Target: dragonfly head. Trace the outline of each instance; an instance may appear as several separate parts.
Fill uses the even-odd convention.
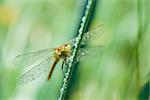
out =
[[[68,43],[67,43],[63,45],[61,49],[61,56],[64,57],[69,57],[71,52],[71,45]]]
[[[63,45],[65,46],[62,47],[62,51],[68,52],[71,51],[71,45],[67,43]]]

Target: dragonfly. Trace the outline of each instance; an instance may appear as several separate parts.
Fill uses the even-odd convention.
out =
[[[30,82],[36,79],[44,73],[44,72],[49,71],[47,78],[47,80],[50,80],[54,69],[58,62],[60,62],[60,60],[63,60],[61,66],[61,68],[64,75],[63,68],[63,66],[66,65],[68,66],[68,62],[70,57],[71,57],[73,50],[75,46],[74,45],[77,39],[76,38],[78,37],[75,37],[75,38],[69,41],[58,47],[54,48],[50,48],[38,51],[26,53],[16,56],[14,60],[15,64],[15,65],[25,67],[33,66],[26,71],[20,76],[18,83],[19,84],[25,84]],[[83,46],[87,44],[89,40],[90,40],[95,36],[93,35],[98,34],[99,36],[104,33],[104,30],[103,25],[101,25],[99,26],[93,30],[85,33],[82,40],[81,45],[77,54],[76,61],[79,61],[80,58],[86,54],[83,53],[84,49]],[[53,62],[51,65],[50,63],[53,58]]]

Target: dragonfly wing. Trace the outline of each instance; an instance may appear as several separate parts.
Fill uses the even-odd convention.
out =
[[[100,25],[98,26],[94,29],[90,31],[85,33],[81,42],[80,48],[77,54],[76,60],[77,62],[83,60],[81,59],[87,58],[83,56],[93,55],[95,55],[97,54],[93,51],[97,50],[101,50],[105,45],[107,41],[104,40],[108,40],[106,38],[107,34],[105,33],[108,33],[105,26],[104,25]],[[74,45],[78,37],[77,37],[73,39],[68,42],[69,43],[72,45],[72,50],[74,47]]]
[[[105,38],[107,34],[105,33],[109,33],[105,30],[107,29],[102,25],[97,26],[95,29],[94,29],[90,31],[85,33],[82,40],[81,45],[86,45],[90,43],[88,42],[99,41],[100,41],[103,40],[104,36]],[[101,45],[103,44],[99,44],[97,45]],[[101,42],[99,42],[99,43],[100,43]]]
[[[13,61],[14,64],[18,66],[25,67],[32,65],[33,63],[39,60],[44,58],[49,57],[52,55],[52,51],[54,50],[51,49],[47,49],[43,50],[35,52],[25,53],[21,55],[16,56],[14,60]]]
[[[101,52],[104,48],[101,44],[100,46],[89,47],[81,48],[79,50],[76,57],[76,62],[79,62],[84,61],[86,58],[90,59],[88,58],[93,58],[97,56],[97,54]]]
[[[50,62],[50,57],[49,57],[45,59],[37,65],[35,66],[34,67],[23,74],[21,76],[18,82],[18,84],[25,84],[31,81],[36,79],[44,73],[44,72],[49,70],[50,63],[51,61]]]
[[[98,26],[94,29],[90,31],[85,33],[82,40],[81,45],[81,46],[86,45],[91,41],[95,40],[100,41],[98,40],[102,40],[103,36],[102,38],[102,35],[107,33],[106,29],[107,28],[103,26],[105,25],[100,25]],[[79,37],[77,37],[73,39],[68,42],[69,43],[71,44],[74,49],[74,45],[76,41],[78,38]],[[100,45],[102,45],[101,43]],[[98,45],[99,45],[99,44],[98,43]]]

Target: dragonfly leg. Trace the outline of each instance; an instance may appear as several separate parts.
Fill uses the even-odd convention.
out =
[[[65,78],[65,72],[64,74],[63,68],[65,61],[66,60],[63,60],[61,68],[62,70],[62,72]]]
[[[67,59],[66,58],[64,59],[65,65],[69,66],[68,62],[67,64]]]

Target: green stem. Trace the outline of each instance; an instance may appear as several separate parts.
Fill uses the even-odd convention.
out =
[[[70,60],[68,68],[66,74],[65,72],[65,77],[63,81],[63,84],[60,90],[60,92],[59,99],[57,100],[63,100],[66,92],[66,90],[68,86],[68,84],[70,80],[73,69],[74,62],[76,57],[76,55],[80,46],[83,36],[86,31],[86,29],[88,25],[89,20],[92,12],[92,10],[94,3],[95,0],[88,0],[88,2],[86,6],[85,12],[84,13],[84,17],[83,15],[79,30],[78,35],[76,39],[76,43],[74,44],[75,48],[74,49],[71,58],[70,56]]]

